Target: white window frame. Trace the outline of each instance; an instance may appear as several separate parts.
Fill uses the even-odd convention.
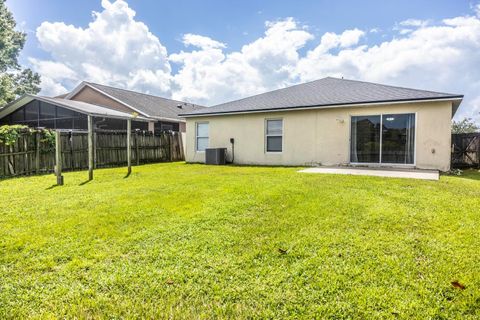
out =
[[[264,145],[264,149],[265,153],[270,154],[279,154],[283,153],[284,147],[284,119],[282,118],[266,118],[264,124],[265,129],[264,132],[265,140]],[[280,151],[268,151],[268,145],[267,143],[268,137],[281,137],[282,139],[282,150]],[[268,134],[268,121],[282,121],[282,133],[281,135],[277,134]]]
[[[416,167],[417,159],[417,143],[418,127],[417,129],[418,123],[418,112],[395,112],[393,113],[366,114],[350,114],[349,137],[350,144],[348,158],[349,156],[349,163],[352,165],[357,165],[373,166],[404,167]],[[351,127],[352,117],[365,116],[380,116],[380,128],[383,128],[383,115],[403,115],[405,114],[415,114],[415,122],[414,145],[414,160],[412,164],[390,163],[382,162],[382,151],[381,153],[382,148],[383,136],[382,132],[380,132],[380,147],[379,162],[372,162],[374,163],[366,162],[351,162]]]
[[[206,138],[208,139],[207,148],[209,144],[209,122],[207,121],[203,121],[205,122],[196,122],[195,125],[195,151],[199,153],[203,153],[206,151],[204,150],[199,150],[198,147],[198,139],[201,138]],[[208,125],[208,131],[207,136],[198,136],[198,128],[199,124],[204,124]]]

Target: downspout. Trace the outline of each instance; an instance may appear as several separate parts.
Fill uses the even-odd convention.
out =
[[[230,140],[232,151],[232,158],[230,162],[228,163],[233,164],[234,162],[234,138],[230,138]]]

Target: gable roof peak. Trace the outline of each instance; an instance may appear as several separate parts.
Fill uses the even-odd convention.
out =
[[[184,119],[178,115],[182,112],[192,112],[203,108],[205,107],[199,105],[182,101],[166,98],[144,93],[97,83],[87,81],[83,81],[67,96],[67,100],[72,98],[85,87],[88,87],[120,103],[144,116],[156,119],[163,120],[184,121]],[[177,108],[180,104],[183,108]]]

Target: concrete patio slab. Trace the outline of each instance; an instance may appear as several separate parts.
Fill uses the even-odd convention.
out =
[[[309,168],[298,171],[304,173],[334,174],[355,175],[376,176],[380,177],[403,178],[417,179],[428,180],[439,180],[439,172],[435,170],[424,170],[410,169],[388,168],[374,168],[334,167],[317,167],[313,168]]]

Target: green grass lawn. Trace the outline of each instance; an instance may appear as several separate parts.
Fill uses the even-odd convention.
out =
[[[54,187],[55,177],[50,175],[0,181],[0,318],[260,318],[399,318],[472,319],[480,317],[480,172],[470,171],[459,177],[443,176],[439,182],[402,179],[297,173],[295,168],[247,167],[219,167],[173,163],[134,167],[132,175],[125,179],[126,168],[97,170],[94,181],[85,184],[86,172],[66,173],[64,187]],[[453,287],[454,280],[464,285],[464,289]]]

